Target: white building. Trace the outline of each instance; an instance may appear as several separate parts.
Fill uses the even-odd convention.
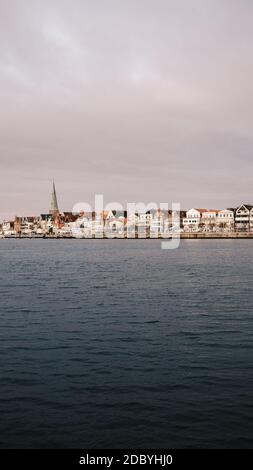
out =
[[[164,231],[164,226],[165,216],[163,212],[159,209],[158,209],[153,212],[153,213],[149,223],[150,223],[150,237],[153,238],[158,238]]]
[[[128,236],[130,238],[135,238],[138,234],[138,238],[145,238],[149,236],[150,232],[150,228],[151,222],[153,219],[153,217],[149,210],[148,212],[138,213],[129,213],[127,216],[127,223],[126,227]]]
[[[125,225],[127,221],[126,216],[127,215],[125,211],[110,210],[107,214],[105,212],[106,218],[105,216],[104,233],[105,237],[110,238],[123,238],[125,233]]]
[[[15,236],[16,234],[16,232],[14,228],[14,221],[4,221],[2,227],[2,231],[5,236]]]
[[[201,220],[202,214],[208,210],[204,209],[198,209],[192,208],[186,212],[186,218],[183,219],[183,225],[184,231],[189,232],[195,232],[199,231]]]
[[[76,238],[91,238],[92,236],[92,231],[93,227],[92,220],[92,216],[89,217],[88,214],[84,214],[86,215],[81,215],[76,221],[72,223],[70,228],[72,236]]]
[[[22,236],[31,236],[36,233],[40,227],[40,220],[38,217],[30,216],[32,217],[23,216],[25,217],[20,217],[16,216],[15,218],[14,225],[14,229],[17,234]]]
[[[125,226],[125,219],[120,217],[118,218],[115,217],[114,219],[111,219],[107,221],[105,226],[104,229],[104,233],[106,237],[111,238],[124,238]]]
[[[97,238],[103,238],[104,232],[104,223],[103,214],[95,214],[93,218],[93,233],[96,239]]]
[[[186,216],[183,220],[184,231],[194,232],[216,232],[221,230],[224,231],[234,231],[234,215],[233,210],[225,209],[226,210],[203,209],[196,209],[194,208],[187,211]],[[252,214],[252,228],[253,226],[253,212]]]
[[[235,229],[238,231],[250,231],[252,227],[253,230],[253,206],[245,204],[243,204],[237,208],[235,212]]]
[[[225,231],[233,231],[234,229],[234,214],[233,210],[227,209],[226,209],[218,212],[216,223],[217,227],[218,230]]]
[[[211,232],[216,231],[217,227],[217,220],[219,212],[218,210],[207,210],[202,213],[201,221],[202,223],[202,230],[207,232]]]

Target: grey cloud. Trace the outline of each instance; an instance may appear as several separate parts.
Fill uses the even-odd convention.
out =
[[[55,178],[62,208],[70,209],[76,201],[92,201],[94,193],[103,192],[107,201],[116,200],[124,204],[132,200],[161,202],[179,200],[183,206],[204,205],[208,207],[225,207],[244,201],[253,202],[250,177],[252,156],[253,120],[252,84],[253,60],[252,2],[247,0],[138,0],[109,0],[105,2],[97,0],[50,0],[0,0],[0,157],[1,169],[0,214],[33,213],[47,210],[51,178]],[[244,179],[237,178],[243,170]]]

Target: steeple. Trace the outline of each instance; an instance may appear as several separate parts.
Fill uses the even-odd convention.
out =
[[[51,201],[49,213],[53,215],[58,215],[59,213],[57,198],[55,186],[55,184],[53,180],[53,185],[51,197]]]

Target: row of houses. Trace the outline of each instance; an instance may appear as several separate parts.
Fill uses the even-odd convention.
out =
[[[174,232],[253,232],[253,206],[247,204],[243,204],[238,207],[221,210],[193,208],[187,211],[180,211],[180,213],[175,213],[159,209],[147,211],[142,213],[135,213],[129,214],[125,211],[104,211],[99,214],[92,212],[83,212],[76,214],[69,212],[65,212],[61,213],[57,210],[47,214],[42,214],[37,217],[17,217],[12,221],[4,221],[0,228],[0,236],[5,237],[69,237],[82,238],[125,237],[154,238],[169,235]]]
[[[104,211],[99,214],[92,212],[82,212],[78,214],[67,212],[60,213],[58,210],[53,213],[43,214],[37,217],[17,217],[12,221],[4,221],[0,228],[0,235],[7,237],[63,237],[90,238],[94,236],[98,237],[123,236],[127,233],[139,234],[140,236],[145,235],[149,232],[153,233],[160,232],[166,227],[165,216],[158,211],[148,212],[141,214],[128,215],[126,211],[119,211],[112,210],[108,211]]]
[[[183,227],[185,232],[249,232],[253,231],[253,205],[243,204],[235,209],[231,208],[222,210],[217,210],[199,209],[193,208],[186,212],[186,216],[183,220]]]

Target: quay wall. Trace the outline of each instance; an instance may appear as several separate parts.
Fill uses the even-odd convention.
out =
[[[253,232],[241,232],[219,233],[218,232],[212,233],[203,233],[195,232],[197,233],[189,232],[180,232],[180,238],[188,240],[201,239],[253,239]],[[35,238],[44,239],[78,239],[72,236],[56,236],[52,235],[36,236],[27,236],[23,235],[9,236],[8,235],[2,238],[23,239],[37,239]],[[88,239],[100,240],[103,239],[127,239],[132,240],[141,239],[139,240],[148,239],[157,239],[157,238],[165,240],[171,238],[170,236],[166,237],[148,237],[150,236],[144,237],[138,237],[136,233],[136,236],[127,238],[127,236],[123,237],[113,237],[95,238],[95,236],[91,237],[79,238],[83,240]]]
[[[253,233],[245,232],[232,232],[230,233],[181,233],[180,236],[181,239],[253,239]]]

